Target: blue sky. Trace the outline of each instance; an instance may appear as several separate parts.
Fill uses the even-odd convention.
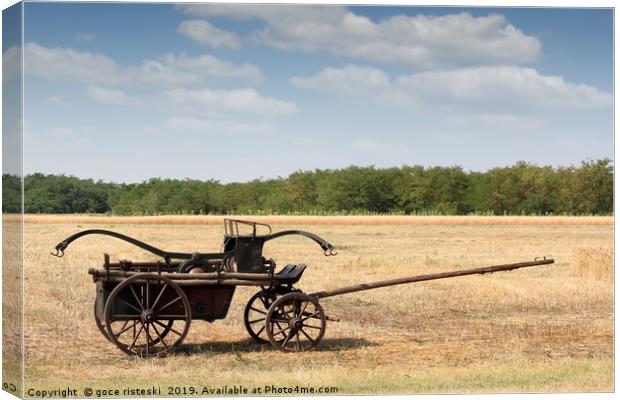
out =
[[[482,170],[523,160],[544,165],[577,165],[583,160],[613,156],[613,12],[605,9],[470,8],[214,5],[25,3],[25,135],[24,172],[64,173],[86,178],[133,182],[153,177],[215,179],[226,182],[285,176],[296,170],[367,165],[382,167],[409,165],[460,165],[467,170]],[[5,60],[11,56],[5,45]]]

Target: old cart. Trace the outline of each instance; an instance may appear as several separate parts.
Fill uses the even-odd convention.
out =
[[[188,333],[192,320],[212,321],[225,318],[237,286],[253,286],[261,288],[249,299],[244,312],[244,324],[250,336],[257,342],[268,343],[283,351],[302,351],[316,348],[323,336],[329,319],[318,301],[322,298],[376,288],[460,276],[505,271],[554,263],[553,259],[537,259],[533,261],[394,279],[311,293],[306,293],[294,287],[306,269],[305,264],[290,264],[276,272],[276,262],[263,257],[263,247],[266,241],[289,235],[302,235],[316,242],[328,257],[336,254],[331,244],[313,233],[297,230],[289,230],[273,233],[269,225],[246,221],[226,219],[223,249],[218,253],[189,253],[167,252],[125,235],[105,230],[89,230],[78,232],[58,244],[54,255],[61,257],[71,242],[85,235],[96,234],[111,236],[126,241],[158,256],[162,260],[151,262],[122,261],[111,264],[108,254],[104,256],[103,270],[89,269],[97,288],[94,309],[96,324],[103,335],[125,353],[146,357],[167,355],[181,344]]]

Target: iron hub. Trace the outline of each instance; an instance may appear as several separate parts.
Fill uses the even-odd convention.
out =
[[[142,322],[146,323],[150,323],[154,321],[156,317],[155,313],[151,309],[147,309],[143,311],[141,315]]]
[[[289,320],[289,327],[293,330],[300,330],[304,325],[302,320],[296,317]]]

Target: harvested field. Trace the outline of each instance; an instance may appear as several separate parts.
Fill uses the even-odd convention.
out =
[[[605,280],[612,283],[614,274],[613,268],[614,264],[613,259],[613,252],[611,248],[591,247],[580,247],[575,250],[571,262],[571,271],[573,276],[588,279],[592,279]]]
[[[161,217],[47,216],[33,215],[25,217],[25,279],[26,389],[52,389],[64,386],[78,388],[119,388],[160,386],[165,396],[168,385],[197,388],[242,385],[246,387],[282,386],[337,387],[338,394],[613,391],[613,282],[573,271],[577,248],[592,248],[613,254],[613,218],[528,217],[242,217],[275,224],[274,230],[299,228],[312,231],[335,243],[340,255],[326,259],[316,245],[304,238],[288,237],[268,243],[264,254],[278,261],[279,266],[302,262],[310,265],[298,287],[309,292],[370,281],[464,268],[531,260],[538,256],[554,256],[556,264],[497,274],[466,277],[381,289],[325,299],[321,302],[328,315],[340,318],[342,322],[328,322],[326,335],[318,351],[301,354],[285,354],[251,342],[243,327],[242,314],[246,301],[256,291],[248,287],[238,288],[227,319],[210,323],[195,321],[181,351],[168,358],[144,360],[126,357],[98,332],[92,314],[95,287],[86,269],[101,266],[104,251],[116,259],[150,260],[153,256],[112,238],[90,236],[71,244],[62,260],[48,255],[56,243],[80,229],[99,228],[122,232],[167,250],[218,251],[223,234],[222,217]],[[606,269],[595,260],[579,263],[579,268]]]

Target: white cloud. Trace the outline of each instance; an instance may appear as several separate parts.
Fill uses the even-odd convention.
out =
[[[512,113],[543,111],[563,111],[597,109],[609,107],[612,103],[612,95],[591,86],[568,82],[561,77],[542,75],[532,68],[501,66],[477,67],[425,72],[401,76],[392,81],[379,69],[348,66],[341,69],[327,68],[308,78],[295,77],[290,80],[293,85],[326,93],[352,95],[370,98],[385,105],[408,107],[450,107],[465,110],[473,110],[482,114],[494,115]]]
[[[69,48],[47,48],[31,42],[25,45],[25,74],[42,77],[47,79],[76,82],[87,82],[109,84],[115,84],[127,81],[126,71],[110,58],[101,54],[77,51]]]
[[[290,78],[290,83],[295,86],[300,88],[316,90],[327,92],[337,96],[346,97],[359,97],[364,96],[375,91],[382,91],[390,88],[390,80],[387,74],[380,69],[368,67],[361,67],[353,65],[349,65],[343,68],[326,68],[310,78],[294,77]]]
[[[255,33],[256,39],[273,47],[283,50],[299,50],[309,52],[325,50],[334,54],[354,58],[413,67],[436,68],[478,65],[519,64],[537,60],[541,51],[541,43],[536,37],[527,35],[509,23],[503,15],[493,14],[477,17],[464,13],[439,16],[419,15],[412,16],[398,15],[374,21],[364,16],[356,14],[341,6],[247,5],[188,5],[179,7],[187,14],[199,17],[229,17],[243,20],[258,19],[266,24]]]
[[[578,110],[602,108],[610,106],[612,102],[612,95],[591,86],[568,82],[559,76],[541,75],[535,69],[529,68],[502,66],[504,67],[480,67],[446,71],[426,72],[399,77],[394,83],[396,87],[427,103],[442,104],[448,102],[482,110],[486,107],[498,108],[518,111],[522,109],[539,110]]]
[[[208,114],[215,115],[222,114],[268,116],[284,116],[294,114],[297,110],[294,103],[263,96],[258,93],[253,89],[223,90],[201,89],[197,90],[175,89],[163,93],[166,100],[171,106],[181,108],[182,110],[200,114]]]
[[[211,55],[205,54],[194,57],[189,56],[184,53],[178,55],[170,54],[164,56],[158,60],[144,60],[142,65],[123,67],[110,58],[104,55],[96,53],[77,51],[70,48],[48,48],[32,42],[25,45],[25,54],[26,74],[57,81],[80,82],[103,85],[118,84],[143,84],[163,86],[176,86],[190,84],[194,85],[209,83],[225,79],[239,79],[259,81],[263,78],[260,71],[255,65],[246,63],[237,65],[221,60]]]
[[[95,39],[96,38],[95,34],[88,32],[79,32],[74,35],[74,40],[81,43],[92,43]]]
[[[236,49],[240,47],[240,42],[236,35],[233,33],[222,30],[203,20],[191,20],[189,21],[183,21],[178,28],[178,32],[199,43],[213,47],[218,48],[226,47]]]
[[[122,91],[116,90],[90,85],[86,91],[87,96],[91,99],[100,102],[113,105],[122,106],[139,106],[143,104],[143,100],[133,97],[129,96]]]
[[[263,79],[260,69],[255,65],[247,63],[236,65],[219,59],[211,55],[205,54],[195,57],[191,57],[183,53],[177,55],[169,54],[163,57],[163,63],[167,66],[176,70],[184,72],[199,78],[196,80],[208,80],[241,79],[259,82]]]

